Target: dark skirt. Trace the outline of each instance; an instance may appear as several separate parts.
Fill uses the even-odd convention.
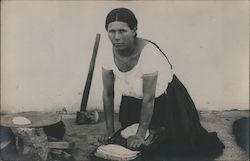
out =
[[[224,148],[224,144],[220,141],[215,132],[210,133],[201,126],[199,118],[198,113],[194,104],[184,85],[178,79],[175,74],[172,81],[169,84],[166,90],[167,92],[156,98],[155,101],[153,114],[150,125],[150,129],[157,131],[157,129],[162,129],[158,135],[160,135],[159,140],[154,147],[152,151],[153,152],[168,154],[178,154],[191,155],[195,154],[211,156],[217,156],[222,153]],[[135,123],[139,123],[140,117],[141,108],[142,100],[135,98],[126,96],[122,96],[122,99],[120,107],[119,118],[122,128],[124,128],[130,125]]]

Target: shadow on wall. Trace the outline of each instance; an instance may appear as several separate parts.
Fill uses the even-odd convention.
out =
[[[243,150],[247,152],[248,156],[250,156],[249,149],[249,117],[244,117],[242,118],[241,118],[235,121],[234,122],[232,126],[233,134],[235,137],[235,139],[237,143]]]

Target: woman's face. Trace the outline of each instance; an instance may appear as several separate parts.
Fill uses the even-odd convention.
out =
[[[125,23],[120,21],[117,21],[109,23],[108,28],[108,36],[112,43],[115,48],[119,50],[125,50],[130,48],[134,42],[134,40],[136,33],[136,28],[134,29],[130,29],[130,27]]]

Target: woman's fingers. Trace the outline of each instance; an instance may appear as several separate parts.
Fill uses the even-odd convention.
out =
[[[127,146],[131,148],[137,149],[141,147],[140,146],[143,144],[143,140],[137,136],[135,135],[136,136],[132,136],[128,138],[127,142]]]
[[[134,140],[129,137],[127,141],[127,146],[133,148]]]
[[[103,135],[99,137],[98,140],[100,142],[104,144],[108,144],[108,136],[107,135]]]
[[[140,147],[142,144],[142,142],[140,141],[136,141],[135,146],[134,144],[135,148],[140,148]]]
[[[135,148],[141,143],[137,140],[133,140],[132,146]]]
[[[137,141],[136,140],[132,140],[131,145],[132,148],[136,148],[137,145]]]
[[[143,144],[141,142],[137,142],[136,147],[137,148],[138,148]]]

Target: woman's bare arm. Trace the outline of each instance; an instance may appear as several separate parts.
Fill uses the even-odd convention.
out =
[[[144,139],[145,139],[147,129],[148,130],[151,120],[153,114],[155,97],[156,86],[158,74],[157,72],[155,73],[143,75],[143,95],[141,111],[139,125],[136,135],[130,136],[127,141],[127,145],[132,148],[136,149],[140,148],[141,145],[145,143]]]
[[[157,79],[158,77],[158,72],[150,74],[145,74],[143,77],[143,96],[141,112],[140,117],[139,127],[137,133],[137,135],[141,136],[141,137],[145,138],[146,132],[149,127],[151,120],[154,108],[155,95]]]
[[[103,88],[103,99],[104,113],[106,125],[107,133],[109,136],[114,133],[114,97],[114,78],[113,71],[111,70],[107,70],[103,68],[102,69]]]

